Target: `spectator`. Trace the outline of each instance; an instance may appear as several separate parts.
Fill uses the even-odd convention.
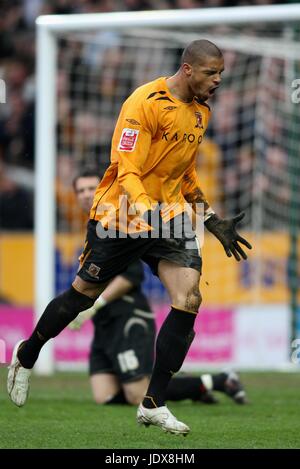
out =
[[[0,230],[31,230],[33,227],[33,206],[31,194],[26,190],[18,185],[6,175],[4,165],[0,162]]]

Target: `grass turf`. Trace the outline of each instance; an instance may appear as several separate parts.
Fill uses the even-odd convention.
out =
[[[53,377],[39,377],[33,376],[29,401],[25,407],[19,409],[8,400],[5,387],[6,370],[0,369],[0,448],[56,448],[157,449],[244,448],[300,448],[299,394],[300,384],[300,373],[245,373],[241,375],[247,389],[251,404],[244,406],[238,406],[225,396],[219,393],[220,403],[216,405],[195,404],[188,401],[168,404],[170,408],[178,418],[187,423],[191,428],[191,433],[186,437],[169,435],[154,427],[144,428],[138,427],[135,420],[136,408],[128,406],[98,406],[92,402],[88,380],[85,374],[67,373],[58,373]]]

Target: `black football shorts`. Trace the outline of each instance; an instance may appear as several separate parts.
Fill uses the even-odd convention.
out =
[[[158,264],[160,260],[164,259],[175,263],[183,267],[189,267],[201,272],[202,261],[196,237],[187,214],[181,214],[166,224],[168,236],[157,238],[145,238],[141,237],[133,238],[129,236],[125,238],[117,237],[109,237],[109,230],[106,237],[102,238],[97,235],[97,221],[93,220],[89,220],[87,230],[87,236],[85,246],[82,254],[80,257],[80,267],[77,274],[85,281],[95,283],[102,283],[108,281],[124,271],[128,265],[140,259],[148,263],[153,273],[157,275]],[[184,226],[184,232],[181,232],[181,226]]]

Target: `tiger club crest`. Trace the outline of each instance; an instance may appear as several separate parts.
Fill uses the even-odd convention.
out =
[[[202,116],[201,112],[195,112],[196,119],[196,123],[195,128],[198,128],[203,129]]]
[[[99,279],[99,273],[101,269],[101,268],[96,265],[92,263],[91,263],[86,271],[90,276],[96,279]]]

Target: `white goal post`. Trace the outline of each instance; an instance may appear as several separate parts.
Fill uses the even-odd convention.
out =
[[[253,23],[257,24],[286,23],[300,21],[300,4],[237,7],[201,9],[175,10],[165,10],[141,12],[125,12],[98,14],[81,14],[41,16],[36,20],[37,30],[37,85],[35,178],[36,176],[35,219],[35,311],[37,320],[47,304],[54,296],[54,284],[55,205],[56,137],[56,81],[57,59],[57,43],[60,36],[67,33],[89,32],[105,30],[110,31],[120,31],[130,28],[168,30],[169,28],[202,27],[234,25],[247,26]],[[52,345],[48,344],[36,365],[37,372],[47,374],[53,371],[54,366]],[[296,51],[285,46],[285,53],[291,55],[291,60],[297,56]],[[186,31],[187,43],[189,38],[189,30]]]

